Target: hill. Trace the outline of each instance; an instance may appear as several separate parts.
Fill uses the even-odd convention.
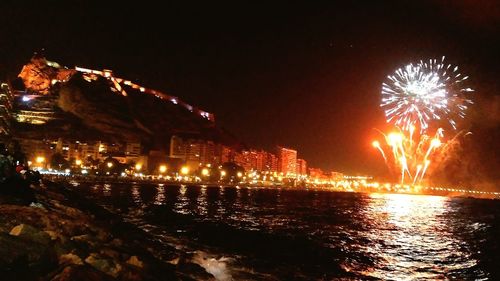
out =
[[[214,115],[182,102],[179,98],[165,94],[156,90],[149,89],[122,78],[114,77],[111,71],[107,70],[101,71],[79,68],[70,69],[36,55],[23,68],[19,76],[22,80],[26,90],[23,94],[29,95],[35,100],[43,100],[45,110],[53,113],[55,118],[43,124],[37,125],[22,123],[15,124],[14,129],[17,134],[26,137],[63,138],[84,140],[139,141],[152,148],[164,148],[169,142],[172,135],[180,135],[187,134],[202,139],[206,139],[231,146],[239,146],[239,141],[233,136],[215,125]],[[34,101],[30,109],[40,110]]]

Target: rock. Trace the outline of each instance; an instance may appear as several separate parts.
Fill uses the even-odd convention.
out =
[[[70,200],[54,191],[54,195],[41,191],[36,197],[47,209],[34,208],[26,206],[0,204],[0,280],[53,280],[57,281],[74,280],[176,280],[205,280],[213,278],[201,268],[184,260],[175,265],[163,262],[178,256],[174,251],[160,251],[134,232],[125,231],[110,222],[111,216],[106,213],[93,217],[88,210],[99,212],[100,209],[92,205],[82,207],[79,200]],[[151,252],[146,252],[149,247]]]
[[[177,270],[184,275],[195,280],[215,280],[215,277],[211,274],[207,272],[204,268],[197,264],[190,262],[186,262],[181,259],[177,265]]]
[[[45,232],[26,224],[21,224],[16,226],[10,231],[10,235],[15,236],[21,237],[21,238],[36,242],[44,245],[48,245],[51,241],[51,237]]]
[[[102,255],[107,256],[116,260],[119,260],[121,258],[121,254],[119,252],[109,248],[103,248],[100,252]]]
[[[109,259],[99,257],[97,254],[93,253],[85,259],[85,262],[93,267],[98,270],[116,278],[119,274],[122,269],[121,265]]]
[[[48,234],[53,241],[58,239],[59,237],[60,239],[60,234],[54,231],[48,230],[43,231]]]
[[[74,242],[69,240],[67,237],[61,236],[55,242],[53,247],[55,252],[57,256],[61,256],[61,255],[69,253],[73,251],[74,251],[77,246]]]
[[[89,281],[106,281],[114,279],[105,274],[89,266],[83,265],[71,265],[64,268],[61,272],[51,279],[51,281],[78,281],[82,280]]]
[[[87,241],[91,239],[91,236],[88,234],[82,234],[84,235],[79,235],[71,237],[71,240],[74,241],[78,242],[83,241]]]
[[[50,90],[53,80],[60,81],[67,81],[76,71],[72,69],[66,69],[61,67],[56,63],[52,62],[48,62],[45,58],[39,55],[36,55],[32,57],[31,61],[22,68],[21,72],[18,76],[22,79],[26,88],[32,90],[36,91],[43,94],[48,94]]]
[[[96,236],[99,240],[103,241],[107,241],[110,240],[111,237],[109,233],[100,229],[97,232]]]
[[[80,244],[86,244],[86,245],[94,247],[97,246],[97,242],[95,241],[95,237],[91,235],[87,234],[82,234],[84,235],[79,235],[71,237],[70,240]]]
[[[141,268],[143,268],[144,264],[143,263],[138,257],[134,255],[135,256],[131,256],[127,261],[127,265],[128,264]]]
[[[179,263],[180,259],[180,257],[176,257],[178,258],[175,258],[171,260],[167,261],[167,263],[169,263],[173,265],[177,265]]]
[[[55,259],[47,245],[42,244],[4,233],[0,233],[0,271],[2,274],[0,279],[5,280],[34,280],[36,276],[47,271],[48,268],[56,266]]]
[[[124,270],[120,275],[118,279],[121,280],[135,281],[150,280],[154,280],[158,278],[144,278],[143,273],[139,271],[128,270]],[[161,279],[164,280],[172,280],[172,278],[164,278],[166,279]]]
[[[66,254],[59,256],[59,264],[68,264],[82,265],[84,264],[81,258],[78,256],[72,253],[67,253],[69,254]]]
[[[109,243],[112,245],[116,247],[120,247],[123,246],[123,241],[121,239],[115,238]]]

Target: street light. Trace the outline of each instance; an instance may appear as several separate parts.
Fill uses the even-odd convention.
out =
[[[161,165],[159,168],[159,172],[161,173],[165,173],[167,170],[167,169],[166,165]]]
[[[203,168],[201,172],[202,175],[204,176],[208,176],[209,174],[209,170],[207,168]]]
[[[45,162],[45,157],[41,156],[37,156],[39,157],[36,157],[36,163],[40,164],[44,162]]]
[[[187,175],[189,172],[189,167],[185,166],[183,166],[180,171],[182,173],[180,174]]]
[[[113,167],[113,163],[111,162],[107,162],[107,167],[109,168]]]
[[[82,160],[78,159],[76,161],[75,159],[75,163],[78,167],[79,166],[82,164]]]
[[[222,177],[226,176],[226,171],[222,170],[223,171],[220,171],[221,178]]]
[[[138,171],[140,171],[142,168],[142,164],[138,163],[135,165],[135,170]]]

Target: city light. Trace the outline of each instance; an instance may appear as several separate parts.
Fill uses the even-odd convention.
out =
[[[135,169],[136,171],[140,171],[142,168],[142,164],[138,163],[136,164],[135,165]]]
[[[165,165],[160,165],[159,168],[159,172],[161,173],[165,173],[167,170],[167,166]]]
[[[243,173],[241,172],[237,172],[237,177],[241,178],[243,175]]]
[[[107,162],[107,164],[106,164],[108,168],[109,168],[113,167],[113,163],[111,162]]]
[[[180,174],[187,175],[189,172],[189,167],[185,166],[183,166],[180,171],[182,173]]]
[[[203,168],[201,172],[202,175],[204,176],[208,176],[209,174],[209,170],[207,168]]]
[[[226,175],[226,171],[222,170],[220,172],[221,177],[227,176]]]
[[[82,162],[80,159],[76,159],[78,160],[75,160],[75,164],[78,166],[79,166],[83,163]]]
[[[36,163],[40,164],[45,162],[45,157],[41,156],[37,156],[39,157],[36,157]]]

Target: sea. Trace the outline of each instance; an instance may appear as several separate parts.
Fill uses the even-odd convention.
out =
[[[304,188],[300,189],[232,186],[178,185],[150,183],[94,183],[72,182],[71,188],[143,230],[167,248],[174,247],[188,256],[218,280],[500,280],[500,200],[444,197],[440,196],[338,192]]]

